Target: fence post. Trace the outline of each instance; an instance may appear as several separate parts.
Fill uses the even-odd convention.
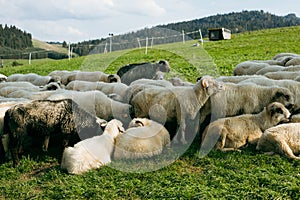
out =
[[[31,65],[31,55],[32,55],[30,51],[29,56],[29,65]]]
[[[200,41],[203,47],[203,39],[201,29],[199,29],[200,39]]]
[[[148,37],[146,37],[146,45],[145,54],[147,54],[148,46]]]
[[[137,38],[139,48],[141,48],[141,46],[139,38]]]
[[[183,29],[182,31],[182,35],[183,43],[185,43],[185,33]]]

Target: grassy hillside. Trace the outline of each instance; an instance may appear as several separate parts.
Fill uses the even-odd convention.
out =
[[[61,44],[59,47],[59,45],[49,44],[45,42],[35,39],[32,39],[32,41],[33,47],[43,49],[50,51],[54,51],[56,52],[63,53],[67,54],[68,52],[69,51],[65,48],[62,48]]]
[[[13,168],[11,161],[0,166],[0,199],[148,199],[294,199],[300,199],[300,162],[291,160],[278,156],[269,156],[257,153],[253,147],[246,147],[240,152],[212,152],[204,158],[199,158],[198,154],[199,148],[198,137],[185,154],[176,159],[172,164],[155,171],[143,173],[131,173],[115,169],[114,164],[91,171],[81,176],[69,175],[60,168],[57,158],[47,155],[41,155],[35,159],[24,155],[18,168]],[[25,64],[19,67],[3,67],[0,72],[5,74],[34,72],[44,75],[56,69],[63,69],[100,70],[109,73],[114,73],[122,65],[133,62],[156,61],[162,59],[169,60],[172,70],[170,76],[181,76],[193,82],[199,75],[210,74],[215,76],[232,74],[232,70],[235,65],[246,60],[253,60],[270,59],[276,54],[282,52],[291,52],[300,54],[300,39],[299,35],[300,27],[273,29],[234,35],[231,41],[204,42],[204,47],[193,47],[194,41],[160,46],[156,46],[145,54],[145,49],[130,50],[97,55],[93,55],[67,60],[34,60],[31,65]],[[145,160],[138,163],[132,160],[132,166],[141,167],[151,167],[152,162]]]

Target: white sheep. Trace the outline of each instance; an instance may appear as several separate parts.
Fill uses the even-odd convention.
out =
[[[169,80],[172,84],[174,86],[193,86],[194,84],[190,82],[186,81],[184,81],[180,78],[178,77],[174,77]]]
[[[169,133],[165,127],[159,123],[149,119],[145,118],[134,118],[130,123],[128,128],[123,134],[118,136],[116,139],[114,154],[114,159],[120,159],[145,158],[149,158],[153,156],[161,154],[164,148],[170,145],[170,137]]]
[[[98,90],[102,92],[107,95],[114,93],[119,95],[122,96],[125,94],[128,87],[127,85],[119,82],[114,83],[98,82],[83,81],[75,80],[76,81],[72,81],[66,85],[65,89],[72,90],[81,91],[85,91]]]
[[[241,84],[225,83],[225,90],[218,93],[210,97],[210,98],[200,110],[200,120],[201,130],[203,130],[207,125],[209,121],[213,121],[217,119],[225,117],[229,117],[244,114],[254,114],[259,112],[266,106],[270,103],[276,101],[281,103],[289,109],[292,109],[295,103],[295,96],[289,89],[281,87],[273,86],[265,87],[253,84]]]
[[[285,69],[285,67],[277,65],[270,65],[270,66],[263,68],[257,71],[255,74],[259,75],[263,75],[269,72],[275,72],[280,71],[284,69]]]
[[[262,69],[263,68],[270,66],[268,63],[261,62],[257,61],[245,61],[241,63],[240,63],[237,65],[235,67],[233,71],[233,72],[235,76],[244,75],[254,75],[257,71]]]
[[[285,66],[291,66],[300,65],[300,55],[298,56],[293,58],[286,62]]]
[[[275,72],[269,72],[263,75],[266,76],[268,78],[278,80],[285,79],[289,79],[293,80],[294,79],[298,76],[300,76],[300,71],[298,72],[282,71],[279,71]]]
[[[287,122],[290,116],[290,112],[280,103],[276,102],[273,102],[263,109],[264,110],[257,114],[247,114],[231,117],[219,119],[211,123],[205,130],[202,137],[201,151],[206,152],[212,150],[210,149],[223,150],[221,151],[235,150],[247,144],[255,144],[256,146],[258,140],[261,136],[263,132],[267,129],[276,125],[281,122]]]
[[[7,77],[7,81],[10,82],[15,82],[26,81],[31,83],[34,85],[39,86],[43,86],[47,84],[52,82],[56,82],[60,83],[60,77],[58,77],[44,76],[33,73],[29,73],[27,74],[13,74]]]
[[[90,170],[98,168],[111,162],[111,159],[114,148],[115,138],[124,132],[123,126],[121,122],[115,119],[109,121],[106,126],[102,135],[98,136],[94,136],[94,137],[83,140],[75,144],[74,147],[68,147],[64,150],[62,158],[61,166],[63,169],[67,169],[68,173],[73,174],[81,174]]]
[[[198,126],[195,122],[198,118],[200,109],[211,95],[215,94],[223,89],[223,85],[211,77],[209,76],[205,76],[192,87],[173,87],[169,88],[159,87],[147,88],[137,93],[132,99],[130,103],[134,106],[135,116],[141,118],[146,117],[161,123],[161,124],[168,123],[175,123],[175,127],[177,127],[177,133],[173,139],[174,143],[178,143],[179,141],[184,144],[187,144],[186,135],[192,136],[197,133]]]
[[[270,128],[266,130],[265,131],[259,140],[256,148],[257,150],[266,152],[266,153],[271,155],[272,154],[277,153],[292,159],[299,160],[300,156],[295,156],[300,153],[300,123],[286,123],[288,124],[283,124]]]
[[[242,81],[250,79],[253,80],[251,79],[262,78],[266,78],[265,76],[261,75],[241,75],[239,76],[220,76],[215,79],[218,81],[227,82],[234,83],[238,83]]]

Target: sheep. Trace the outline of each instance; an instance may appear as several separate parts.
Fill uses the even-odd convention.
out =
[[[192,87],[179,87],[165,88],[161,87],[147,88],[141,91],[134,96],[131,101],[130,104],[134,106],[135,116],[141,118],[146,117],[161,123],[163,124],[167,122],[171,123],[175,121],[177,126],[178,126],[177,133],[173,139],[174,143],[178,143],[180,138],[180,143],[187,144],[186,135],[188,132],[190,136],[196,133],[198,128],[198,124],[194,124],[197,120],[199,116],[198,112],[211,95],[215,94],[223,89],[223,84],[215,80],[210,76],[204,76],[199,82]],[[189,132],[188,129],[192,129]]]
[[[246,61],[241,63],[240,63],[237,65],[235,67],[233,71],[233,72],[235,76],[244,75],[254,75],[257,71],[269,66],[270,66],[269,64],[261,62],[255,61]]]
[[[153,79],[153,78],[156,74],[159,71],[168,73],[170,71],[170,67],[168,62],[163,60],[156,63],[148,63],[132,64],[121,67],[117,72],[117,75],[119,75],[121,79],[121,82],[127,85],[128,85],[135,80],[141,79],[142,78]]]
[[[18,153],[19,149],[24,147],[24,140],[29,136],[34,139],[43,139],[43,143],[42,147],[43,151],[47,151],[50,137],[62,137],[63,141],[61,147],[65,147],[72,144],[72,143],[98,135],[102,133],[101,125],[106,124],[105,120],[95,117],[78,106],[80,105],[69,99],[62,100],[55,101],[45,100],[38,100],[21,104],[18,104],[8,109],[5,114],[4,119],[4,125],[3,132],[9,136],[9,147],[13,160],[14,166],[17,166],[19,162]]]
[[[286,62],[285,66],[291,66],[300,65],[300,55],[298,56],[293,58]]]
[[[194,84],[193,83],[181,80],[179,77],[174,77],[169,80],[172,84],[174,86],[193,86]]]
[[[63,85],[67,85],[70,82],[76,80],[88,81],[93,82],[104,82],[108,83],[117,82],[121,82],[121,80],[119,76],[115,74],[110,74],[110,75],[100,71],[95,71],[91,72],[85,71],[73,71],[75,72],[65,74],[61,79],[62,79],[62,83]]]
[[[226,151],[235,150],[247,144],[251,144],[256,145],[259,139],[265,130],[278,124],[281,122],[288,122],[290,116],[290,112],[285,108],[283,104],[276,102],[272,102],[259,113],[257,114],[247,114],[219,119],[211,123],[205,130],[203,134],[202,139],[201,149],[200,153],[207,153],[213,148],[216,150]]]
[[[96,169],[111,162],[111,158],[113,153],[114,148],[115,138],[124,132],[124,129],[121,121],[114,119],[109,121],[106,126],[102,135],[93,137],[79,142],[74,145],[74,147],[68,147],[64,150],[61,164],[61,168],[67,169],[68,173],[73,174],[81,174],[88,171],[92,169]]]
[[[7,80],[7,76],[3,75],[5,74],[0,74],[0,82],[6,82]]]
[[[250,79],[253,80],[251,79],[262,78],[266,78],[265,76],[261,75],[242,75],[240,76],[220,76],[215,79],[218,81],[227,82],[234,83],[238,83],[242,81]]]
[[[50,77],[52,76],[42,76],[34,73],[31,73],[27,74],[13,74],[7,77],[7,81],[10,82],[28,81],[34,85],[38,86],[42,86],[52,82],[55,82],[60,83],[60,77],[56,76]]]
[[[87,91],[83,92],[77,91],[63,90],[58,93],[54,93],[46,99],[52,100],[67,99],[71,99],[75,101],[80,107],[84,109],[88,112],[102,119],[109,121],[114,118],[120,120],[126,127],[132,119],[131,117],[133,114],[133,108],[131,105],[113,100],[108,97],[103,92],[95,90],[96,91]]]
[[[296,77],[300,75],[300,72],[296,72],[284,71],[279,71],[275,72],[269,72],[263,75],[266,76],[268,78],[276,80],[286,79],[290,79],[292,80],[296,78]]]
[[[280,71],[286,71],[295,72],[299,72],[300,70],[300,65],[296,65],[292,66],[285,67]]]
[[[263,151],[270,155],[277,153],[287,157],[288,158],[296,160],[299,160],[300,158],[299,156],[294,156],[300,153],[300,123],[286,123],[288,124],[283,124],[267,129],[262,135],[258,141],[256,148],[259,151]]]
[[[123,134],[118,136],[115,143],[115,148],[113,156],[114,159],[121,159],[144,158],[149,158],[153,156],[161,154],[164,148],[170,146],[170,137],[169,133],[165,127],[161,124],[152,120],[145,118],[134,118],[130,123],[128,128]]]
[[[296,81],[292,80],[284,79],[286,80],[277,80],[269,79],[263,78],[265,79],[249,79],[241,82],[238,84],[244,84],[253,83],[257,85],[263,86],[267,86],[276,87],[274,86],[283,87],[289,89],[294,95],[294,102],[293,113],[298,112],[299,112],[300,106],[300,98],[298,94],[300,90],[300,83]]]
[[[107,95],[114,93],[119,94],[117,95],[123,96],[128,88],[128,86],[124,84],[119,82],[115,83],[98,82],[82,81],[74,80],[76,81],[72,81],[64,88],[69,90],[84,91],[98,90],[100,91]]]
[[[281,103],[291,110],[295,102],[295,96],[290,90],[286,88],[273,86],[267,87],[260,86],[253,84],[241,84],[225,83],[225,90],[214,95],[210,97],[210,98],[200,110],[200,119],[201,133],[207,125],[209,121],[213,121],[220,118],[226,117],[230,117],[242,114],[255,114],[259,112],[266,106],[270,103],[276,101]]]
[[[282,58],[289,57],[291,58],[299,56],[298,54],[292,53],[280,53],[276,55],[271,59],[276,60],[281,60]]]
[[[269,72],[275,72],[280,71],[284,69],[285,69],[285,67],[276,65],[270,65],[270,66],[263,68],[259,70],[254,74],[259,75],[263,75]]]

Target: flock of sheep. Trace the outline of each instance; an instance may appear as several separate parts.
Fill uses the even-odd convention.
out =
[[[164,73],[168,73],[171,69],[168,62],[163,60],[156,63],[143,63],[131,64],[121,67],[116,74],[107,74],[103,72],[67,71],[54,71],[45,76],[41,76],[33,73],[27,74],[14,74],[7,77],[2,74],[0,86],[0,134],[1,138],[0,153],[1,162],[12,159],[15,167],[19,164],[19,156],[23,151],[37,145],[41,151],[48,151],[48,147],[60,149],[61,167],[73,174],[80,174],[111,162],[111,160],[149,158],[160,154],[172,146],[184,145],[189,146],[198,134],[200,139],[199,143],[200,155],[204,155],[213,149],[225,151],[232,150],[238,150],[242,147],[249,144],[256,145],[258,152],[277,153],[293,159],[300,159],[296,155],[300,153],[300,101],[298,94],[300,87],[300,55],[289,53],[280,53],[271,60],[249,61],[238,64],[234,70],[234,76],[223,76],[215,78],[208,76],[200,77],[196,83],[185,82],[175,77],[169,80],[164,80]]]

